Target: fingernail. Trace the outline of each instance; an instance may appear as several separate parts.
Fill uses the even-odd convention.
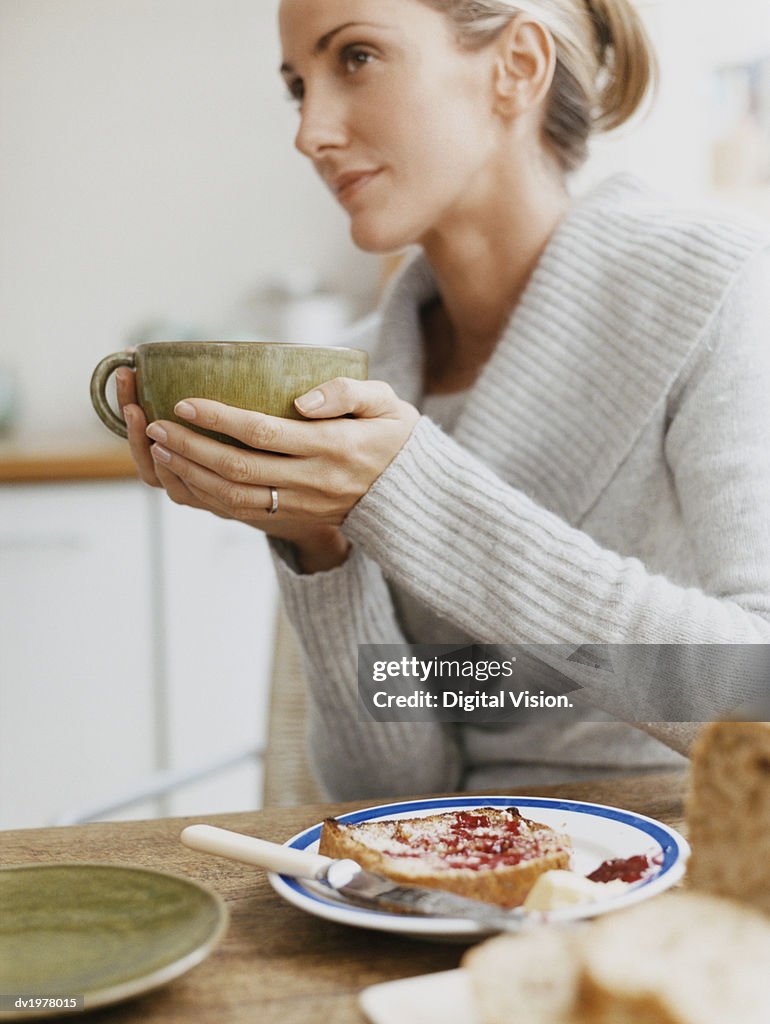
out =
[[[123,418],[125,423],[128,428],[131,424],[131,417],[133,416],[133,412],[131,411],[129,406],[125,406],[122,411]]]
[[[181,401],[174,406],[174,411],[178,417],[185,419],[194,419],[196,416],[196,410],[189,402]]]
[[[321,407],[325,401],[324,393],[320,390],[316,389],[301,397],[295,400],[296,407],[302,412],[306,412],[313,411]]]
[[[151,455],[157,460],[166,463],[170,461],[171,457],[170,453],[165,449],[156,444],[154,444],[151,449]]]
[[[157,423],[151,423],[146,429],[146,435],[157,442],[166,443],[169,438],[165,429]]]

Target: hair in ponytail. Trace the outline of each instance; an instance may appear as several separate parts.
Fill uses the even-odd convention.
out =
[[[575,170],[586,159],[588,139],[592,131],[608,131],[619,127],[637,111],[657,76],[657,62],[645,28],[630,0],[458,0],[419,0],[445,15],[454,24],[459,44],[476,50],[494,40],[516,14],[523,11],[531,15],[550,31],[556,46],[556,67],[546,109],[543,128],[545,140],[565,172]]]

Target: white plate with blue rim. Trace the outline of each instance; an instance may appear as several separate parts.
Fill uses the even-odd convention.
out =
[[[622,809],[592,803],[536,797],[463,796],[425,799],[379,805],[341,815],[336,819],[343,823],[357,823],[422,816],[451,811],[477,811],[483,807],[517,808],[524,817],[569,834],[573,848],[571,869],[581,875],[589,875],[607,860],[621,860],[642,855],[648,858],[649,868],[642,878],[619,891],[613,886],[605,899],[539,914],[537,920],[559,923],[594,917],[626,907],[657,895],[682,880],[690,850],[688,843],[677,831],[657,820]],[[489,932],[484,926],[467,920],[398,914],[354,905],[322,883],[269,872],[268,878],[275,891],[291,904],[313,915],[341,924],[439,940],[473,941]],[[292,837],[283,845],[302,850],[317,851],[323,822],[319,822]]]

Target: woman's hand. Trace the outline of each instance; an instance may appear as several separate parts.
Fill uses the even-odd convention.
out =
[[[150,485],[164,487],[173,501],[244,522],[296,544],[304,571],[331,567],[344,561],[348,543],[336,528],[403,447],[418,419],[419,411],[398,397],[384,382],[335,378],[297,400],[296,407],[311,422],[290,420],[242,410],[209,400],[192,398],[176,406],[175,413],[182,419],[240,440],[247,449],[223,444],[170,421],[159,421],[148,426],[136,401],[131,371],[118,371],[118,398],[127,423],[131,450],[141,478]],[[278,492],[278,512],[270,514],[273,488]]]
[[[147,484],[154,487],[165,488],[175,502],[199,508],[205,507],[188,490],[179,479],[161,465],[157,466],[151,454],[151,444],[146,434],[147,421],[143,411],[137,402],[135,373],[126,368],[120,368],[115,374],[117,396],[118,404],[127,427],[129,447],[140,478]]]

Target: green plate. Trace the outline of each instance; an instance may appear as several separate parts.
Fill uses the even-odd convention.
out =
[[[227,912],[222,898],[190,879],[148,869],[97,864],[74,863],[0,868],[0,994],[27,996],[83,996],[86,1010],[139,995],[171,981],[202,961],[220,941],[227,927]],[[61,1009],[46,1013],[7,1008],[0,1010],[0,1019],[26,1019],[63,1014]]]

